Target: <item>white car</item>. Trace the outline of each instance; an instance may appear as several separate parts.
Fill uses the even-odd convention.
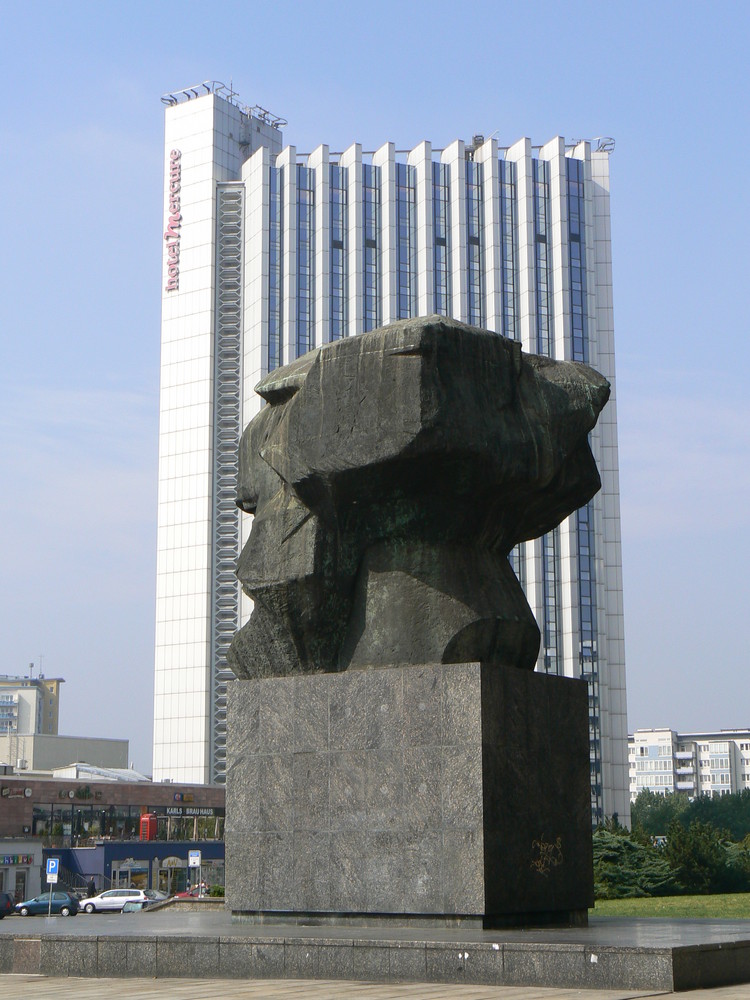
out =
[[[92,897],[87,898],[80,901],[81,908],[87,913],[117,911],[121,911],[125,903],[129,901],[141,901],[145,900],[154,901],[168,897],[158,890],[149,889],[145,890],[123,888],[125,889],[111,889]]]

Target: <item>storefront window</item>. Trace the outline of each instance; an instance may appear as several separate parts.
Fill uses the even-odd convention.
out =
[[[14,893],[16,902],[20,902],[26,899],[28,876],[28,869],[17,869],[15,877],[15,888]]]
[[[74,837],[78,840],[85,839],[90,837],[94,816],[93,806],[79,806],[75,807],[74,824]]]
[[[187,806],[184,811],[179,807],[150,806],[148,810],[157,816],[157,839],[174,841],[211,840],[223,840],[224,830],[224,819],[223,810],[215,810],[211,807],[205,807],[202,811],[210,815],[195,815],[200,809]],[[216,816],[213,812],[222,813]]]
[[[126,805],[118,805],[111,808],[110,816],[111,818],[111,827],[110,834],[112,838],[121,840],[130,839],[137,835],[140,812],[139,808]]]
[[[35,804],[33,808],[32,831],[32,835],[36,837],[50,836],[51,826],[52,806],[47,804]]]
[[[141,860],[129,858],[122,861],[112,863],[112,882],[115,887],[145,889],[149,887],[149,862],[146,858]]]
[[[74,808],[71,804],[62,806],[55,803],[52,808],[51,825],[51,837],[58,838],[65,836],[71,836],[73,825],[73,814]]]
[[[170,896],[187,889],[188,875],[187,860],[174,856],[163,858],[158,870],[158,888]]]

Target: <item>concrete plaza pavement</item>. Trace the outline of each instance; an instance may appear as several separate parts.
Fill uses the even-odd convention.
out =
[[[256,980],[252,981],[136,978],[120,979],[60,978],[23,975],[0,975],[0,995],[5,1000],[117,1000],[124,997],[130,1000],[280,1000],[633,1000],[637,998],[678,996],[671,993],[622,990],[611,991],[525,987],[498,987],[427,983],[383,984],[337,981],[281,980]],[[691,991],[683,995],[693,1000],[750,1000],[750,984]]]

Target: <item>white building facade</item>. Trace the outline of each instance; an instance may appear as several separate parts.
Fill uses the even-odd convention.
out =
[[[0,675],[0,736],[20,736],[36,734],[57,734],[59,722],[60,685],[65,681],[61,678],[46,678],[41,674],[37,677],[23,676]]]
[[[630,798],[633,803],[640,792],[647,789],[656,794],[682,792],[692,797],[699,795],[720,795],[738,792],[750,787],[750,729],[739,729],[680,734],[670,729],[640,729],[628,738]]]
[[[588,362],[614,385],[611,399],[590,438],[604,484],[596,498],[545,537],[522,545],[513,554],[514,565],[542,631],[538,670],[588,679],[593,816],[629,815],[626,754],[627,741],[609,207],[609,143],[567,145],[560,136],[537,148],[524,138],[506,148],[477,136],[436,150],[427,141],[404,153],[388,143],[369,153],[356,143],[341,153],[322,145],[305,155],[282,143],[281,120],[258,108],[245,108],[219,84],[209,83],[166,97],[164,242],[155,692],[154,779],[221,782],[224,775],[226,648],[250,610],[233,572],[249,528],[234,507],[238,435],[260,406],[253,387],[269,371],[320,345],[400,319],[439,313],[519,340],[526,352]]]

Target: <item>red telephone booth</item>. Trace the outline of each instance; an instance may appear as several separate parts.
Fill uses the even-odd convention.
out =
[[[153,813],[146,813],[141,816],[140,821],[140,840],[145,841],[157,840],[157,816]]]

